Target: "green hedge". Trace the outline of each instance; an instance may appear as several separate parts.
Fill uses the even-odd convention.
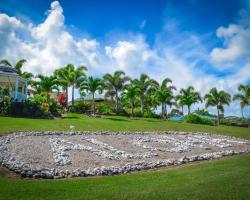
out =
[[[199,124],[214,125],[214,121],[211,120],[206,118],[201,118],[200,116],[193,114],[189,114],[191,115],[186,115],[185,117],[185,121],[189,123]]]

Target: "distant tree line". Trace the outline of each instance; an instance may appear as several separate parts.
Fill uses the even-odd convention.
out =
[[[242,118],[244,118],[243,110],[245,107],[250,105],[250,85],[239,85],[238,90],[240,92],[231,97],[230,94],[223,90],[219,90],[214,87],[203,97],[197,92],[193,86],[181,89],[176,96],[174,93],[177,89],[172,83],[172,79],[166,78],[161,82],[158,82],[150,77],[146,74],[142,73],[139,78],[133,79],[128,76],[122,71],[116,71],[112,74],[107,73],[101,78],[87,76],[87,67],[83,66],[76,67],[72,64],[69,64],[54,71],[53,75],[49,76],[39,75],[35,76],[31,73],[27,72],[22,72],[22,67],[26,60],[21,59],[14,66],[7,60],[1,60],[0,63],[16,69],[17,73],[21,76],[29,80],[29,83],[34,93],[40,94],[41,93],[45,94],[48,102],[50,99],[50,93],[56,90],[65,92],[67,103],[69,102],[69,98],[68,91],[70,86],[72,89],[72,94],[71,105],[74,106],[74,92],[75,88],[78,88],[83,99],[86,94],[92,94],[92,105],[93,113],[95,113],[95,95],[97,92],[106,96],[115,101],[115,110],[117,114],[125,105],[131,109],[132,117],[134,116],[134,109],[139,104],[142,116],[146,110],[153,110],[160,106],[161,106],[161,115],[162,119],[166,119],[168,112],[167,106],[171,107],[174,106],[178,109],[181,109],[181,113],[183,113],[183,109],[186,105],[189,115],[191,112],[191,106],[196,103],[205,101],[205,108],[211,107],[215,107],[217,111],[217,122],[220,123],[220,114],[224,113],[224,105],[230,105],[232,100],[239,100],[241,109]]]

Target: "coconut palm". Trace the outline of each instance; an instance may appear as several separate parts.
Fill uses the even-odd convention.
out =
[[[194,87],[190,86],[189,87],[185,89],[181,89],[180,92],[181,98],[180,96],[181,100],[181,104],[184,105],[186,105],[188,108],[188,114],[192,113],[191,112],[191,105],[196,104],[194,103],[202,102],[202,99],[199,93],[195,91]]]
[[[223,114],[224,113],[224,109],[223,105],[229,105],[231,101],[231,95],[226,92],[222,90],[220,91],[217,90],[217,88],[212,88],[204,97],[205,103],[205,107],[208,108],[210,106],[215,106],[217,110],[217,123],[219,126],[220,120],[220,110]]]
[[[103,88],[103,84],[102,80],[98,78],[94,78],[90,76],[90,77],[86,78],[88,79],[83,80],[81,84],[80,83],[80,87],[81,93],[83,90],[87,90],[86,91],[91,93],[92,95],[92,100],[93,114],[95,114],[95,93],[98,91],[101,95]]]
[[[240,105],[241,109],[242,118],[244,118],[244,114],[243,110],[245,106],[249,106],[250,104],[250,96],[248,96],[249,90],[250,90],[250,86],[248,85],[241,85],[243,84],[239,85],[238,90],[240,93],[234,95],[233,100],[236,101],[234,100],[238,100],[240,101]]]
[[[158,101],[161,105],[162,109],[162,119],[166,119],[167,113],[167,105],[168,105],[172,106],[174,103],[173,98],[174,98],[173,94],[173,90],[177,90],[176,89],[173,85],[170,86],[167,84],[172,83],[172,80],[168,78],[166,78],[166,80],[165,78],[160,86],[159,86],[157,91],[156,92],[156,97]]]
[[[178,96],[177,94],[175,98],[176,104],[178,108],[181,107],[181,110],[183,116],[184,111],[183,110],[185,103],[184,102],[184,98],[182,94],[179,94]]]
[[[66,69],[66,67],[62,68],[60,68],[54,71],[54,75],[57,79],[59,84],[65,92],[66,96],[66,102],[68,106],[68,89],[70,85],[69,74],[68,75],[69,70]]]
[[[134,82],[132,82],[132,83],[125,86],[122,94],[122,99],[128,102],[131,108],[131,114],[133,118],[134,116],[134,109],[136,101],[137,98],[140,92],[140,90]]]
[[[73,64],[69,64],[65,67],[55,71],[55,75],[58,79],[59,82],[64,89],[65,89],[67,101],[68,103],[68,87],[71,86],[72,86],[72,106],[74,106],[74,89],[79,87],[81,82],[86,78],[85,70],[86,72],[87,68],[84,66],[79,66],[77,69]]]
[[[40,91],[46,95],[47,101],[48,103],[50,100],[50,94],[48,94],[52,92],[52,91],[57,89],[57,85],[58,83],[56,77],[52,76],[47,76],[39,75],[36,77],[40,80],[34,84],[38,86]]]
[[[125,76],[125,72],[121,71],[115,71],[113,75],[112,75],[108,73],[103,76],[105,87],[105,88],[107,91],[106,96],[115,96],[116,102],[116,112],[120,111],[119,110],[119,94],[122,90],[126,82],[130,80],[131,79],[127,76]]]
[[[15,69],[18,75],[30,81],[34,76],[32,73],[28,72],[22,72],[22,68],[24,64],[24,63],[28,62],[24,59],[21,59],[18,61],[17,62],[15,65],[12,65],[8,60],[4,59],[0,61],[0,64],[3,64],[7,66],[11,67]]]
[[[141,107],[141,111],[142,115],[144,115],[145,103],[145,96],[149,95],[152,91],[156,91],[159,86],[159,85],[155,80],[150,78],[149,76],[145,74],[141,74],[139,79],[135,79],[134,82],[134,83],[137,87],[139,92]]]

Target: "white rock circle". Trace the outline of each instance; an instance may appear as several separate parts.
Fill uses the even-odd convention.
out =
[[[165,132],[70,132],[53,132],[19,132],[7,135],[0,138],[0,164],[15,172],[20,174],[25,177],[42,178],[59,178],[83,176],[89,176],[112,175],[124,173],[187,163],[195,161],[207,160],[250,152],[250,141],[232,137],[199,132],[195,133],[187,132],[175,132],[171,131]]]

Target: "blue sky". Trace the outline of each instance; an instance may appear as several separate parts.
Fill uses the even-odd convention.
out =
[[[83,64],[89,67],[89,74],[96,76],[101,76],[106,72],[112,72],[119,69],[123,70],[131,76],[136,77],[141,73],[146,73],[160,81],[167,77],[171,78],[178,89],[192,84],[203,94],[214,86],[226,90],[231,93],[235,93],[238,83],[250,83],[250,0],[244,0],[187,0],[183,1],[177,0],[95,0],[73,1],[21,0],[1,0],[0,5],[0,58],[5,58],[14,62],[22,57],[29,60],[23,69],[37,73],[50,74],[55,69],[68,63],[73,63],[77,65]],[[235,102],[228,109],[228,115],[239,114],[239,105]]]

